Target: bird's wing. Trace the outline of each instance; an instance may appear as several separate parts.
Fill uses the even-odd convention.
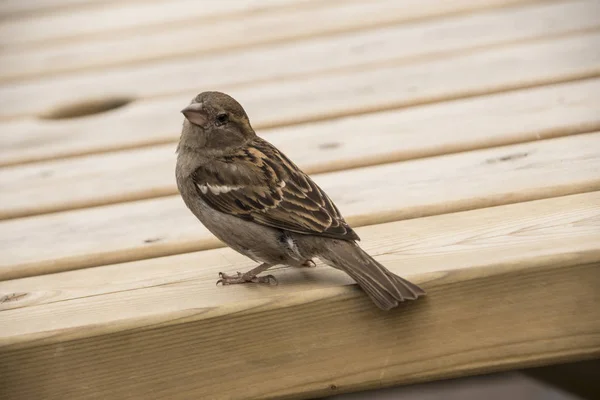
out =
[[[217,158],[194,171],[193,177],[199,196],[209,205],[216,210],[264,225],[304,234],[309,234],[348,240],[359,240],[358,236],[345,221],[334,204],[316,183],[274,147],[264,140],[256,138],[249,145],[233,154]]]

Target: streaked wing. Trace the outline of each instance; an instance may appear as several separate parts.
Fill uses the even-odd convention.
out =
[[[349,240],[359,240],[358,236],[347,224],[336,207],[326,194],[305,174],[275,148],[264,140],[257,138],[246,148],[240,150],[235,154],[222,157],[202,166],[195,171],[193,178],[202,199],[216,210],[269,226],[305,234],[310,234]]]

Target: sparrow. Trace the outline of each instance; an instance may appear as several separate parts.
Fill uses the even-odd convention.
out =
[[[260,264],[247,272],[230,275],[220,272],[217,284],[278,283],[273,275],[258,276],[277,264],[295,267],[315,267],[313,259],[318,258],[328,265],[345,272],[354,279],[380,309],[389,310],[405,300],[414,300],[426,293],[420,287],[392,273],[358,246],[359,236],[347,223],[334,203],[316,183],[277,148],[256,134],[243,107],[233,98],[221,92],[210,91],[199,94],[181,111],[185,117],[177,150],[176,177],[178,189],[186,205],[213,235],[233,249]]]

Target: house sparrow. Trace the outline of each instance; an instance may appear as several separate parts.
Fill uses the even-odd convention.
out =
[[[204,92],[195,97],[182,112],[185,117],[177,152],[176,176],[178,188],[185,203],[195,216],[219,239],[235,250],[261,264],[248,272],[235,275],[221,274],[216,284],[277,283],[273,275],[257,276],[276,264],[298,267],[314,266],[312,258],[318,258],[327,264],[348,273],[381,309],[388,310],[405,300],[414,300],[426,293],[420,287],[392,273],[362,250],[356,242],[360,238],[346,222],[334,204],[317,184],[274,146],[256,135],[242,106],[230,96],[219,92]]]

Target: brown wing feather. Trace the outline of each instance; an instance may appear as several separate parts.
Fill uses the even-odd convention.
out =
[[[247,148],[241,149],[236,153],[216,159],[196,170],[193,177],[198,189],[198,193],[205,202],[218,211],[269,226],[305,234],[310,234],[349,240],[359,240],[358,236],[345,221],[331,200],[314,182],[286,157],[266,141],[256,138]]]

